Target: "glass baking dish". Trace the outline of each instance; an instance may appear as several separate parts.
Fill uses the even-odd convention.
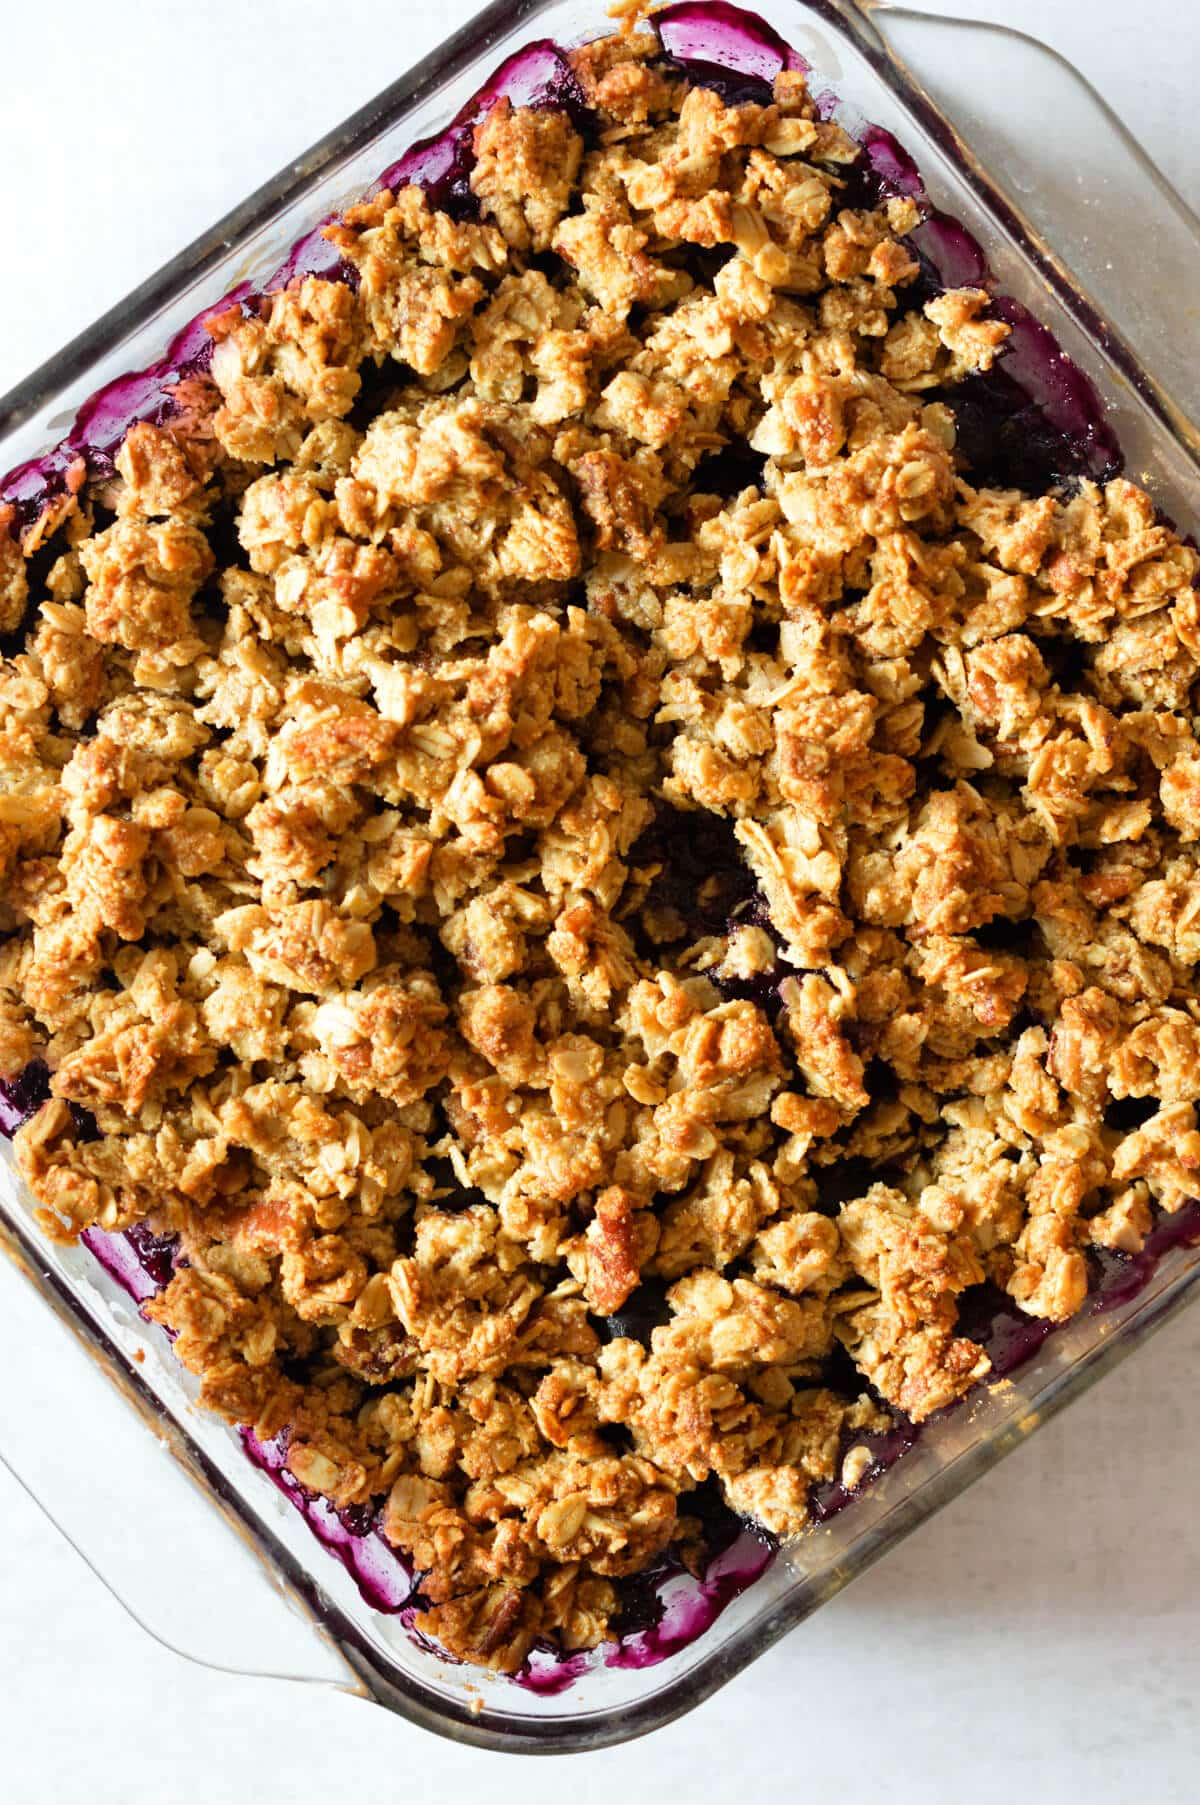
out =
[[[1199,1212],[1188,1212],[1155,1257],[1132,1261],[1098,1306],[1037,1343],[1010,1375],[941,1417],[853,1503],[770,1560],[752,1582],[728,1560],[685,1598],[669,1601],[653,1665],[631,1658],[575,1661],[525,1686],[451,1664],[408,1632],[371,1574],[371,1549],[352,1545],[328,1515],[302,1514],[226,1425],[193,1407],[191,1382],[138,1311],[129,1283],[83,1248],[50,1246],[32,1224],[5,1146],[0,1146],[0,1243],[16,1271],[0,1271],[2,1295],[24,1278],[76,1335],[92,1366],[114,1381],[155,1436],[110,1479],[103,1510],[81,1495],[72,1449],[46,1437],[36,1387],[14,1398],[10,1358],[0,1448],[93,1565],[162,1639],[228,1668],[278,1671],[349,1688],[430,1729],[487,1748],[553,1753],[602,1747],[650,1731],[699,1703],[1143,1341],[1200,1288]],[[1083,81],[1066,65],[1021,35],[855,0],[753,0],[754,8],[814,69],[813,89],[841,95],[847,127],[882,126],[913,154],[933,207],[963,223],[982,248],[1000,290],[1031,310],[1096,387],[1129,471],[1179,523],[1200,516],[1200,391],[1184,308],[1200,243],[1200,226]],[[362,195],[414,143],[442,130],[505,58],[535,38],[568,46],[607,28],[596,0],[501,0],[255,195],[0,403],[0,472],[43,456],[84,412],[95,431],[97,391],[159,358],[196,317],[240,284],[262,289],[319,221]],[[240,1536],[243,1558],[227,1536],[218,1544],[212,1576],[188,1562],[193,1501],[181,1473]],[[910,70],[928,54],[931,34],[953,38],[951,105],[971,148]],[[171,1524],[175,1579],[165,1587],[143,1552]],[[299,1614],[268,1633],[255,1615],[281,1590]],[[1079,144],[1092,144],[1102,161],[1079,186]],[[1114,199],[1127,222],[1136,210],[1137,232],[1112,230]],[[135,1528],[122,1542],[108,1510]],[[1006,192],[986,169],[1004,168]]]

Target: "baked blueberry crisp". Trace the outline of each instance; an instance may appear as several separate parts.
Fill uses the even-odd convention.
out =
[[[110,472],[79,462],[36,518],[0,518],[0,1075],[18,1085],[43,1061],[50,1092],[15,1138],[47,1234],[138,1230],[158,1252],[162,1288],[148,1306],[215,1411],[285,1449],[288,1473],[341,1510],[380,1504],[383,1533],[419,1575],[419,1627],[460,1658],[512,1672],[539,1638],[592,1648],[620,1614],[619,1584],[673,1552],[698,1566],[706,1545],[699,1493],[787,1538],[868,1473],[876,1440],[952,1404],[989,1373],[988,1352],[958,1325],[988,1286],[1029,1318],[1057,1324],[1083,1307],[1095,1250],[1131,1254],[1194,1194],[1200,1162],[1198,556],[1123,476],[1017,482],[980,452],[980,396],[1002,378],[1012,324],[984,286],[942,287],[921,260],[914,199],[862,182],[863,149],[819,108],[799,67],[737,82],[682,64],[652,30],[634,24],[569,53],[553,99],[495,99],[459,138],[443,186],[390,186],[326,228],[327,270],[208,317],[211,355],[123,438]]]

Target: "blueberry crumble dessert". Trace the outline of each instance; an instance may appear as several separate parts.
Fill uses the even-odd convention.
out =
[[[567,55],[554,104],[495,98],[460,140],[443,186],[392,185],[325,228],[326,269],[207,318],[210,353],[158,418],[131,425],[107,474],[79,462],[35,519],[0,511],[0,1079],[50,1090],[14,1142],[46,1233],[139,1232],[163,1267],[147,1313],[168,1329],[207,1406],[285,1450],[288,1475],[341,1510],[369,1507],[419,1578],[418,1627],[459,1658],[513,1672],[541,1638],[587,1650],[610,1635],[625,1583],[671,1551],[696,1566],[706,1550],[702,1495],[785,1539],[819,1516],[821,1488],[855,1490],[879,1437],[954,1404],[991,1370],[970,1306],[986,1289],[1034,1322],[1061,1323],[1084,1306],[1095,1250],[1132,1254],[1195,1194],[1200,1160],[1200,741],[1200,559],[1126,478],[1032,479],[974,452],[981,385],[1002,378],[1014,326],[984,287],[934,284],[919,252],[915,201],[861,182],[862,146],[823,113],[799,67],[739,83],[672,58],[658,33],[634,22]]]

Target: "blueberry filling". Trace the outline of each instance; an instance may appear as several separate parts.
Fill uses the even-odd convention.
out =
[[[36,1061],[25,1068],[17,1079],[7,1082],[0,1079],[0,1133],[10,1139],[21,1126],[35,1114],[49,1095],[50,1072],[43,1062]]]
[[[640,1284],[622,1308],[610,1316],[599,1320],[597,1326],[603,1340],[609,1341],[620,1338],[629,1338],[649,1349],[652,1330],[669,1320],[670,1310],[666,1300],[667,1284],[661,1280],[647,1279]]]
[[[158,1236],[145,1224],[137,1224],[122,1233],[114,1235],[95,1228],[84,1231],[80,1239],[96,1260],[139,1305],[151,1300],[168,1284],[177,1264],[178,1244],[175,1236]]]

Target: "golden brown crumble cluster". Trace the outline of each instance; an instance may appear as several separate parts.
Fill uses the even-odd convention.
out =
[[[435,212],[415,187],[354,207],[330,233],[360,284],[303,278],[256,310],[214,317],[211,376],[183,384],[172,419],[130,429],[111,482],[73,485],[23,547],[60,534],[23,650],[2,664],[0,1074],[46,1058],[53,1096],[18,1136],[19,1161],[52,1234],[143,1222],[180,1235],[184,1261],[152,1309],[212,1407],[266,1439],[288,1431],[291,1473],[341,1506],[386,1496],[384,1530],[423,1575],[424,1628],[465,1659],[513,1669],[543,1633],[579,1648],[604,1636],[617,1579],[698,1538],[687,1495],[704,1481],[782,1536],[803,1528],[814,1482],[860,1478],[882,1399],[920,1421],[988,1372],[983,1349],[956,1332],[959,1293],[990,1279],[1032,1314],[1060,1321],[1084,1301],[1088,1244],[1136,1251],[1153,1217],[1194,1193],[1200,1158],[1200,754],[1193,700],[1200,662],[1197,560],[1129,481],[1034,496],[969,483],[940,392],[990,365],[1007,332],[973,289],[910,305],[912,203],[849,211],[838,200],[855,147],[787,73],[766,108],[687,86],[637,32],[572,54],[600,127],[586,148],[564,112],[495,106],[475,135],[478,223]],[[670,846],[720,819],[760,901],[706,933],[672,884]],[[706,457],[739,444],[765,457],[761,481],[729,497],[705,488]],[[0,629],[16,629],[29,602],[26,559],[0,532]],[[647,1341],[597,1333],[647,1280],[667,1293]],[[863,1377],[859,1398],[825,1382],[839,1345]]]

